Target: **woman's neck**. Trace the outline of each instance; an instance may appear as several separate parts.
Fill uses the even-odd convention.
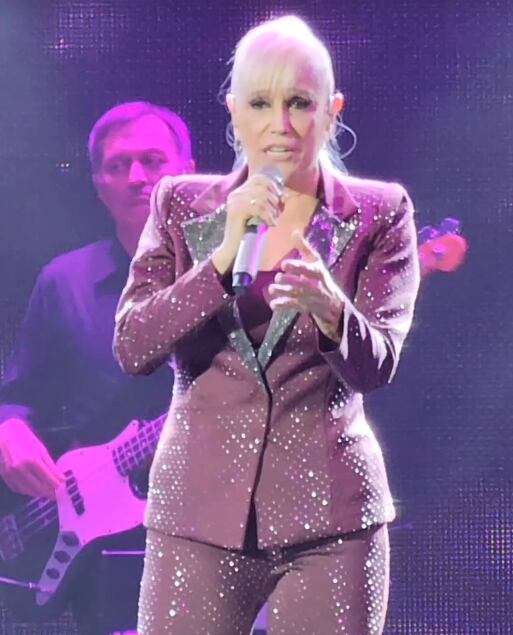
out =
[[[308,194],[303,194],[286,188],[283,197],[283,207],[278,220],[278,227],[302,228],[308,224],[317,206],[318,201],[315,197]]]
[[[289,177],[286,184],[288,186],[284,189],[291,191],[290,192],[311,197],[316,199],[318,190],[320,178],[320,167],[317,165],[307,171],[304,171],[299,174],[294,174]]]

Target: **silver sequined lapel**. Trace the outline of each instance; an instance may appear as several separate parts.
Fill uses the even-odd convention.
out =
[[[218,320],[233,348],[239,353],[246,368],[256,376],[261,386],[265,389],[264,373],[271,359],[275,347],[299,315],[295,310],[289,309],[274,312],[262,343],[257,355],[243,327],[236,302],[227,305],[218,313]],[[334,265],[356,230],[356,224],[341,221],[322,206],[314,215],[307,234],[307,239],[320,255],[324,263],[330,268]],[[224,206],[211,213],[182,223],[186,242],[195,264],[207,259],[223,240],[226,212]]]
[[[183,222],[182,226],[187,246],[192,256],[195,265],[211,256],[216,247],[222,242],[226,216],[226,209],[222,206],[212,213]],[[228,303],[218,314],[217,318],[231,345],[239,354],[245,367],[256,376],[261,386],[265,389],[264,377],[258,361],[256,353],[248,336],[243,327],[236,302]]]
[[[313,217],[309,228],[306,234],[307,239],[318,253],[328,268],[333,266],[356,230],[356,226],[352,223],[340,221],[336,216],[328,212],[325,207],[320,207]],[[298,315],[297,311],[290,309],[286,309],[274,312],[262,343],[258,352],[258,360],[264,372],[272,356],[274,349],[282,337],[293,324]]]

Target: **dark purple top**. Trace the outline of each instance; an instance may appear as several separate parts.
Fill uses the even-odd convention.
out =
[[[258,349],[264,339],[272,315],[272,311],[269,306],[269,297],[267,291],[269,285],[273,282],[278,270],[272,271],[262,271],[258,273],[254,283],[247,294],[238,298],[237,300],[239,311],[244,328],[255,349]]]

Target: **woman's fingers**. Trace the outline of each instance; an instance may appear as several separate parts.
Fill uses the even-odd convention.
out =
[[[269,291],[270,295],[274,296],[286,294],[296,296],[303,295],[307,293],[319,293],[320,289],[318,279],[313,277],[286,273],[280,273],[276,275],[275,280],[269,287]]]
[[[270,306],[272,310],[283,309],[293,309],[303,313],[308,313],[332,324],[333,328],[337,327],[343,305],[342,301],[331,291],[329,282],[326,278],[327,273],[315,263],[306,263],[302,261],[288,261],[287,271],[277,274],[274,281],[269,287]]]
[[[282,268],[283,272],[314,279],[317,280],[323,280],[325,276],[323,269],[319,262],[307,262],[303,260],[293,259],[287,259],[282,262]]]
[[[296,248],[306,262],[319,262],[321,261],[320,257],[318,253],[308,241],[304,235],[300,231],[296,230],[293,233],[293,237]]]

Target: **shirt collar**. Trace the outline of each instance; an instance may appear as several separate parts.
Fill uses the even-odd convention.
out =
[[[110,281],[122,277],[126,279],[128,273],[130,262],[130,258],[116,236],[103,241],[104,248],[98,251],[96,258],[96,273],[94,277],[94,282],[98,284],[108,283]]]

